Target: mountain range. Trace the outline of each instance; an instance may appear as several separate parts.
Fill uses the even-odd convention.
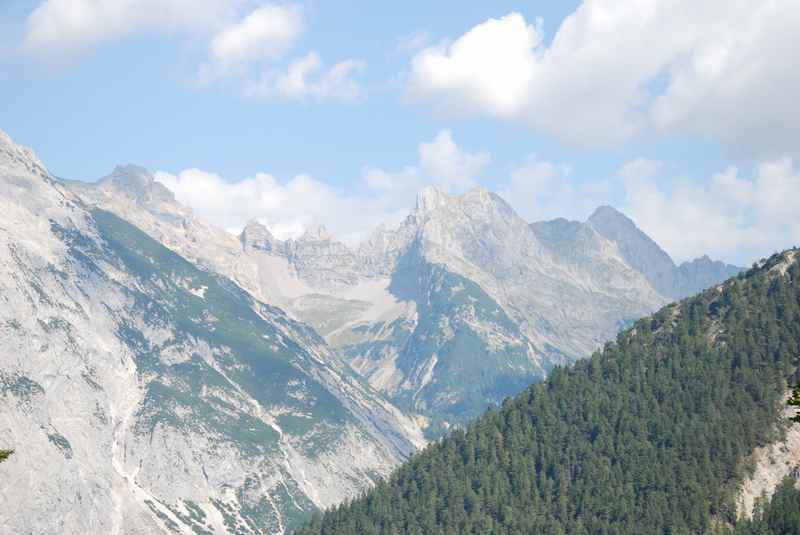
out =
[[[431,187],[420,191],[413,211],[398,227],[380,227],[356,247],[339,242],[322,227],[309,228],[299,239],[279,240],[259,221],[249,222],[238,237],[206,223],[143,168],[125,165],[96,183],[54,179],[33,153],[0,134],[0,391],[0,446],[17,449],[14,461],[0,465],[0,493],[7,505],[0,515],[0,527],[8,532],[121,533],[283,533],[299,525],[309,513],[357,495],[387,475],[414,451],[549,375],[555,367],[585,359],[622,329],[664,305],[738,274],[742,269],[705,258],[678,266],[627,217],[610,207],[601,207],[586,221],[525,222],[500,196],[480,188],[455,197]]]
[[[570,368],[556,369],[545,382],[536,384],[420,453],[366,495],[312,518],[297,535],[401,534],[519,535],[535,533],[587,535],[600,533],[631,534],[736,534],[788,535],[800,532],[800,512],[798,426],[792,422],[797,407],[786,407],[787,388],[796,381],[800,350],[800,250],[794,249],[777,254],[737,277],[639,320],[594,355]]]
[[[198,219],[145,169],[126,165],[97,183],[71,182],[67,186],[89,203],[118,214],[191,261],[231,278],[259,300],[275,305],[312,327],[361,375],[405,411],[419,416],[429,438],[435,438],[452,425],[462,423],[534,381],[542,379],[552,367],[586,357],[622,327],[673,299],[679,299],[740,272],[740,268],[703,258],[678,266],[628,218],[611,207],[601,207],[584,223],[560,219],[528,224],[498,195],[481,188],[453,197],[431,186],[420,191],[414,211],[396,228],[380,227],[354,248],[338,241],[323,227],[310,228],[299,239],[278,240],[258,220],[249,222],[237,238]]]

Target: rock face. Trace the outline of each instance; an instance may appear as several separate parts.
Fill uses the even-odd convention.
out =
[[[674,299],[681,299],[696,293],[741,272],[742,268],[717,261],[713,261],[707,256],[676,266],[672,259],[651,239],[636,227],[635,223],[626,216],[609,206],[602,206],[591,215],[586,224],[590,226],[603,236],[617,244],[620,253],[627,263],[643,274],[654,289],[664,296]]]
[[[129,165],[96,184],[72,183],[68,186],[90,204],[104,208],[128,220],[171,249],[199,265],[227,276],[257,299],[281,308],[294,318],[310,324],[359,374],[403,409],[420,417],[429,438],[437,437],[450,426],[465,421],[545,375],[550,368],[588,355],[624,326],[672,299],[676,287],[687,288],[700,279],[716,282],[722,271],[679,269],[666,254],[623,215],[610,208],[601,208],[586,224],[564,220],[527,224],[501,197],[481,188],[453,197],[432,187],[420,191],[414,211],[397,228],[380,227],[354,249],[338,241],[323,228],[312,228],[297,240],[278,241],[261,223],[252,220],[237,238],[194,217],[191,211],[163,194],[161,185]],[[149,194],[134,193],[140,183],[155,191]]]
[[[482,188],[454,197],[430,187],[420,192],[415,208],[399,227],[380,227],[358,247],[347,247],[322,227],[310,228],[300,239],[281,241],[255,220],[236,237],[197,218],[145,169],[125,165],[95,184],[54,180],[31,151],[17,146],[0,131],[0,426],[0,446],[18,449],[12,461],[0,465],[0,532],[25,533],[284,533],[304,514],[359,493],[421,445],[443,433],[544,376],[550,368],[588,355],[625,325],[680,295],[719,281],[735,268],[704,258],[679,267],[624,215],[603,207],[585,223],[560,220],[528,224],[500,197]]]
[[[285,533],[309,512],[357,494],[424,443],[416,425],[356,375],[310,327],[261,302],[219,272],[203,270],[115,214],[90,206],[51,177],[34,155],[0,134],[0,433],[0,444],[17,450],[12,460],[0,466],[0,533]],[[111,190],[120,206],[145,206],[163,226],[179,228],[190,219],[190,212],[176,205],[171,194],[142,169],[122,167],[93,191],[100,197]],[[180,237],[181,248],[236,256],[242,249],[235,237],[208,246]],[[184,234],[223,236],[193,220]],[[163,241],[177,236],[165,231]]]

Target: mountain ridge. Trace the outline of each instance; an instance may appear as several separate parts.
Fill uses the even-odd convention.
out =
[[[5,143],[0,154],[0,302],[0,360],[0,438],[16,446],[15,462],[2,464],[0,525],[5,532],[146,533],[170,532],[284,533],[310,512],[355,495],[425,443],[416,424],[357,376],[310,327],[293,320],[278,308],[259,302],[229,279],[213,271],[204,271],[118,216],[88,205],[49,176],[31,153]]]
[[[484,402],[463,413],[458,409],[478,386],[464,370],[455,390],[441,391],[442,384],[453,384],[439,352],[457,343],[501,368],[507,347],[527,354],[527,364],[518,369],[522,382],[542,379],[552,366],[569,363],[590,354],[621,327],[672,299],[657,292],[620,251],[622,245],[604,236],[587,221],[578,230],[586,236],[580,248],[568,240],[558,245],[536,233],[549,223],[528,225],[501,197],[481,187],[455,197],[431,186],[422,189],[410,214],[397,227],[378,226],[364,241],[352,247],[340,242],[324,228],[310,228],[298,239],[279,240],[259,221],[249,221],[238,237],[204,223],[187,208],[159,193],[130,195],[130,186],[114,191],[120,169],[131,169],[133,182],[141,184],[141,168],[120,168],[96,185],[71,183],[73,190],[89,202],[126,218],[169,247],[202,266],[227,275],[261,301],[274,304],[300,320],[310,323],[370,384],[425,421],[441,420],[429,434],[433,439],[451,425],[463,422],[508,393],[484,394]],[[498,310],[516,326],[507,333],[489,316],[464,307],[459,313],[420,317],[444,287],[456,292],[463,284],[424,287],[434,271],[449,281],[462,280],[474,282],[472,302],[488,304],[486,310]],[[499,346],[489,333],[499,329],[505,342]],[[441,404],[443,399],[451,399],[451,409]],[[418,285],[410,292],[397,291],[410,286]],[[421,343],[423,338],[437,341],[433,344]],[[152,175],[146,182],[155,188]]]
[[[760,446],[780,441],[786,421],[782,419],[788,382],[797,372],[800,341],[800,251],[793,249],[774,255],[753,268],[698,295],[668,305],[651,316],[640,319],[592,357],[552,373],[546,381],[533,386],[413,457],[388,479],[357,500],[343,504],[309,520],[296,535],[368,533],[381,534],[476,534],[569,533],[724,533],[749,512],[737,510],[739,487],[750,475],[749,458]],[[797,465],[778,466],[765,461],[786,476],[797,471]]]

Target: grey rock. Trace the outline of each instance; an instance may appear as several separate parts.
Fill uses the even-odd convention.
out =
[[[224,275],[199,268],[116,215],[92,207],[49,176],[33,154],[0,135],[0,427],[0,444],[18,452],[0,468],[0,531],[11,533],[286,533],[307,513],[357,495],[425,442],[415,424],[357,376],[310,327],[257,300]],[[160,224],[196,232],[189,214],[171,205],[172,200],[135,170],[137,180],[117,175],[97,187],[115,191],[121,202],[151,206]]]
[[[650,283],[661,295],[673,299],[681,299],[696,293],[741,272],[742,268],[720,262],[714,262],[706,256],[677,266],[665,251],[635,225],[631,219],[610,206],[601,206],[591,216],[586,223],[605,237],[616,243],[622,256],[628,264],[645,276]]]

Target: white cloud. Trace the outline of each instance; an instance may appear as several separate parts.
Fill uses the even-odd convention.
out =
[[[800,211],[796,207],[800,194],[800,172],[789,157],[763,161],[748,172],[732,166],[711,176],[693,180],[670,177],[668,168],[658,161],[641,158],[623,164],[613,178],[597,180],[580,180],[567,165],[557,164],[532,156],[512,169],[508,180],[497,190],[525,220],[534,221],[563,217],[582,221],[600,204],[616,205],[679,262],[705,255],[742,265],[790,246],[800,244]],[[490,155],[481,151],[469,152],[456,144],[450,130],[442,130],[429,142],[419,143],[417,161],[394,172],[371,166],[364,169],[360,185],[344,191],[305,174],[284,181],[264,173],[235,182],[212,173],[191,169],[176,174],[157,172],[157,178],[175,192],[180,202],[195,209],[198,215],[223,228],[238,232],[250,218],[262,220],[280,238],[298,237],[308,226],[324,224],[340,239],[352,244],[366,237],[379,223],[397,224],[411,211],[418,191],[430,183],[455,195],[477,185],[479,177],[490,161]]]
[[[587,143],[617,142],[647,129],[688,132],[718,140],[733,150],[770,155],[798,149],[792,140],[800,136],[800,110],[793,101],[800,90],[800,72],[794,67],[796,34],[800,33],[800,13],[795,0],[777,0],[755,3],[745,0],[710,0],[700,3],[689,0],[586,0],[561,24],[549,45],[543,41],[540,21],[530,25],[518,12],[479,24],[452,42],[444,42],[418,52],[410,63],[410,92],[419,97],[432,99],[442,105],[524,122],[569,140]]]
[[[475,185],[474,179],[490,162],[490,155],[484,151],[472,153],[461,150],[455,143],[450,130],[442,130],[436,136],[433,141],[421,144],[419,148],[420,165],[424,174],[430,177],[443,188],[450,191],[466,189]]]
[[[762,162],[755,167],[751,177],[741,176],[741,171],[735,167],[730,167],[706,181],[669,180],[663,176],[663,172],[654,172],[640,161],[623,167],[620,173],[624,185],[625,199],[622,208],[647,234],[678,259],[689,259],[705,254],[735,262],[744,263],[800,243],[800,211],[796,202],[800,197],[800,172],[796,170],[790,157]]]
[[[662,162],[641,158],[625,163],[611,179],[583,181],[573,176],[569,167],[530,157],[527,161],[513,169],[507,183],[499,188],[498,193],[512,204],[519,214],[529,221],[546,220],[560,217],[582,221],[600,204],[613,204],[635,221],[638,226],[678,261],[688,260],[707,254],[714,258],[747,266],[756,259],[795,245],[800,245],[800,170],[796,169],[790,157],[761,161],[749,174],[733,166],[711,176],[691,179],[671,177]]]
[[[370,229],[388,219],[395,219],[381,200],[341,192],[320,181],[306,175],[298,175],[287,181],[280,181],[271,175],[264,173],[236,182],[229,181],[219,175],[195,169],[190,169],[176,174],[157,172],[156,178],[174,192],[178,201],[193,208],[198,215],[215,225],[237,233],[250,219],[258,219],[267,225],[276,236],[282,239],[298,237],[308,227],[315,224],[325,224],[341,239],[352,241],[359,239]]]
[[[500,19],[491,19],[475,27],[453,43],[444,43],[422,50],[412,59],[411,80],[413,90],[419,94],[440,95],[448,99],[448,106],[484,109],[493,114],[506,117],[518,114],[524,104],[537,67],[536,51],[541,41],[541,32],[534,26],[528,25],[520,14],[513,13]]]
[[[249,0],[45,0],[28,16],[25,48],[30,52],[55,60],[68,59],[97,45],[145,32],[184,33],[208,41],[208,58],[199,68],[195,82],[201,87],[225,78],[231,78],[242,84],[245,95],[264,97],[324,100],[330,99],[347,100],[360,98],[365,92],[356,77],[367,68],[363,61],[354,59],[343,60],[326,69],[317,53],[313,51],[292,61],[282,71],[280,65],[289,50],[301,38],[306,26],[302,9],[295,3],[262,2],[254,10]]]
[[[559,165],[531,156],[528,160],[512,169],[509,181],[499,189],[498,193],[511,204],[522,217],[529,221],[549,220],[560,217],[569,219],[582,220],[599,205],[608,202],[610,183],[606,181],[585,182],[581,183],[573,179],[570,165]]]
[[[325,71],[323,63],[318,54],[314,50],[305,56],[292,61],[285,72],[270,70],[257,82],[247,84],[245,92],[248,96],[265,98],[278,97],[301,100],[310,98],[320,100],[327,99],[350,100],[356,99],[364,95],[364,91],[355,76],[364,71],[366,65],[363,61],[351,59],[341,61]]]
[[[280,238],[298,237],[310,225],[324,224],[340,239],[353,243],[360,240],[381,223],[395,224],[405,218],[413,206],[416,194],[420,188],[429,183],[434,183],[450,191],[458,192],[474,184],[474,178],[488,162],[488,155],[481,153],[467,153],[456,146],[449,131],[441,131],[431,143],[424,143],[419,146],[420,162],[397,173],[391,173],[375,168],[364,170],[363,187],[357,190],[341,191],[320,180],[301,174],[283,182],[264,172],[240,181],[231,181],[216,174],[191,168],[176,174],[158,172],[155,177],[174,192],[178,201],[193,208],[199,216],[222,228],[237,232],[251,219],[260,219]],[[429,173],[441,171],[447,176],[439,177]]]
[[[267,4],[253,11],[240,20],[230,24],[214,35],[209,46],[213,67],[224,72],[232,68],[239,67],[255,61],[266,60],[274,60],[281,57],[303,32],[304,22],[300,8],[294,5],[285,5]]]
[[[230,20],[238,11],[244,0],[45,0],[27,18],[27,30],[24,45],[27,50],[42,55],[57,58],[78,54],[98,44],[123,38],[139,32],[210,32],[222,22]]]
[[[410,206],[419,190],[426,185],[432,184],[447,192],[455,194],[461,193],[477,185],[477,178],[490,162],[491,156],[485,151],[471,152],[463,150],[454,142],[451,130],[446,129],[439,132],[432,141],[421,143],[418,148],[418,162],[414,165],[409,165],[398,171],[388,171],[373,167],[367,167],[364,171],[364,180],[372,190],[385,192],[399,203]]]

